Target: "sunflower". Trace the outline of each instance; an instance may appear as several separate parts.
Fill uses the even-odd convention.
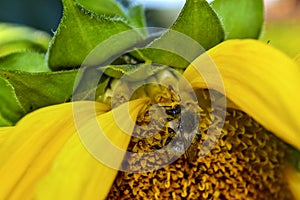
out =
[[[135,92],[130,99],[120,98],[112,110],[108,90],[102,98],[102,102],[86,101],[67,103],[45,107],[26,115],[14,127],[1,127],[0,132],[0,170],[1,182],[0,199],[153,199],[299,199],[300,175],[293,154],[300,150],[300,123],[299,112],[300,70],[299,65],[279,51],[268,45],[255,40],[228,40],[217,45],[207,52],[219,71],[224,83],[225,93],[217,86],[207,87],[206,82],[197,70],[208,63],[207,56],[201,55],[183,72],[183,76],[191,85],[197,95],[197,103],[189,109],[198,114],[195,137],[184,154],[173,155],[174,150],[166,148],[161,156],[152,156],[148,153],[162,149],[178,136],[174,121],[180,124],[185,112],[175,104],[185,94],[177,94],[175,88],[152,85],[146,85]],[[95,118],[104,137],[95,138],[104,144],[100,149],[106,149],[106,138],[117,147],[123,149],[122,153],[110,152],[110,148],[100,153],[109,160],[114,160],[113,164],[120,167],[121,171],[98,161],[82,142],[84,136],[88,137],[92,147],[94,137],[92,133],[100,131],[93,126]],[[227,98],[228,108],[223,111],[227,114],[224,123],[220,126],[218,114],[225,108],[212,107],[212,103],[223,99]],[[208,131],[210,125],[221,134],[217,137]],[[213,80],[216,75],[207,71],[205,78]],[[163,72],[160,77],[162,82],[170,76]],[[120,127],[116,120],[116,112],[120,121],[127,127]],[[177,158],[171,163],[164,163],[173,156]],[[160,116],[166,116],[166,123],[161,123]],[[76,123],[76,116],[81,116],[81,124]],[[150,137],[136,137],[150,133]],[[148,167],[153,170],[144,171],[140,169]],[[155,124],[152,129],[148,128],[149,123]],[[74,113],[74,106],[81,108]],[[94,115],[86,108],[93,108]],[[161,164],[159,169],[150,168]],[[82,129],[86,135],[78,134]],[[152,107],[159,103],[160,108]],[[97,151],[98,143],[93,149]],[[193,131],[185,127],[185,131]],[[142,154],[127,154],[130,152]],[[185,118],[190,119],[188,113]],[[131,137],[126,132],[132,133]],[[209,91],[214,91],[214,95]]]

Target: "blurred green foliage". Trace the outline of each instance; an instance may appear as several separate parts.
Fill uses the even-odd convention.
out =
[[[267,41],[272,45],[284,52],[288,55],[293,58],[297,55],[300,54],[300,22],[294,21],[283,21],[279,22],[273,21],[275,22],[267,22],[265,26],[264,35],[263,33],[262,39],[263,41]]]

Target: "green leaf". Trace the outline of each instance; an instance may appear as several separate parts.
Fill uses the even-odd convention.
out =
[[[29,50],[40,52],[42,53],[47,51],[50,40],[50,35],[44,32],[36,30],[35,29],[24,26],[17,25],[13,24],[0,23],[0,56],[3,56],[11,53],[20,51]]]
[[[46,72],[50,71],[50,70],[46,64],[44,55],[34,52],[16,52],[18,53],[13,53],[3,57],[0,57],[0,69],[11,70],[16,70],[30,72]]]
[[[51,69],[56,70],[64,69],[68,68],[69,69],[80,66],[88,54],[98,45],[114,35],[125,31],[132,30],[132,27],[125,22],[122,18],[111,17],[106,15],[99,16],[96,14],[87,10],[75,1],[73,0],[63,0],[64,8],[64,16],[59,26],[51,43],[50,49],[48,51],[48,62]],[[134,35],[132,37],[117,41],[109,46],[110,54],[106,52],[107,48],[102,50],[102,58],[97,61],[100,64],[113,55],[111,52],[117,53],[126,49],[142,39],[141,35],[136,30]]]
[[[25,111],[22,107],[15,94],[14,90],[12,86],[8,81],[3,79],[0,76],[0,127],[3,126],[10,126],[16,123],[25,113]]]
[[[219,16],[220,19],[223,23],[226,35],[226,39],[241,38],[258,38],[262,30],[264,19],[264,5],[263,0],[215,0],[212,2],[212,6]]]
[[[41,107],[65,102],[69,100],[72,94],[74,85],[75,78],[77,74],[77,70],[73,70],[56,72],[51,72],[33,73],[17,71],[10,71],[0,70],[0,77],[6,81],[12,86],[14,90],[15,96],[20,104],[22,109],[27,113]],[[6,106],[1,104],[1,107]]]
[[[188,66],[191,61],[193,60],[206,50],[223,41],[224,37],[224,31],[217,15],[208,3],[204,0],[187,0],[185,5],[178,18],[168,31],[159,38],[155,40],[145,49],[141,50],[143,55],[154,62],[180,68],[184,68]]]

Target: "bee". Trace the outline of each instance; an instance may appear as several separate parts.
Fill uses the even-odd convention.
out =
[[[176,103],[172,102],[174,103],[171,103],[171,105],[165,106],[163,106],[165,110],[165,112],[167,115],[167,121],[171,121],[179,117],[180,117],[181,112],[181,108],[180,104]]]
[[[198,146],[198,142],[200,138],[198,127],[199,123],[199,117],[197,112],[194,111],[199,108],[192,105],[198,105],[195,103],[185,103],[184,105],[180,104],[181,100],[180,96],[176,92],[172,85],[170,85],[166,88],[166,93],[168,93],[169,98],[162,101],[158,102],[164,109],[165,115],[166,113],[166,118],[165,131],[168,135],[166,139],[162,144],[167,145],[174,139],[170,152],[174,152],[171,154],[180,155],[184,152],[186,157],[190,162],[194,162],[197,158]]]
[[[197,115],[194,111],[185,109],[183,113],[182,111],[179,127],[179,133],[184,142],[186,149],[185,154],[188,159],[190,162],[194,162],[197,158],[198,146],[198,144],[200,137],[198,126],[199,126],[199,120]]]
[[[163,106],[167,115],[167,119],[166,130],[170,136],[167,140],[166,145],[172,139],[176,139],[180,140],[175,144],[182,147],[174,147],[172,151],[176,150],[181,151],[174,153],[179,153],[185,150],[185,155],[190,162],[194,162],[197,158],[198,146],[198,142],[200,138],[198,127],[199,122],[198,117],[196,113],[190,109],[185,109],[177,102],[173,102],[167,106]],[[174,137],[174,131],[176,133],[175,138]]]

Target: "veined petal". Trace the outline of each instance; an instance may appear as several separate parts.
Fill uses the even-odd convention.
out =
[[[115,121],[115,114],[119,114],[119,119],[125,124],[130,124],[128,120],[131,118],[134,122],[131,127],[126,127],[126,130],[131,131],[130,134],[132,133],[138,113],[143,107],[148,100],[137,100],[129,102],[129,106],[124,104],[113,110],[97,117],[97,119],[102,130],[103,134],[99,134],[99,127],[95,127],[92,121],[88,121],[80,127],[81,130],[85,130],[83,134],[88,134],[87,138],[93,141],[84,141],[85,147],[82,143],[83,136],[73,135],[72,137],[67,143],[54,161],[51,169],[39,183],[35,191],[36,195],[34,198],[44,200],[61,200],[70,199],[74,200],[89,199],[105,199],[118,172],[118,170],[110,167],[96,160],[97,149],[101,149],[99,153],[103,155],[107,155],[115,164],[120,165],[126,152],[124,151],[122,155],[115,155],[103,141],[105,136],[118,147],[126,150],[130,140],[131,136],[123,132]],[[130,116],[123,113],[128,113],[128,107],[130,112]],[[88,153],[87,148],[90,150]],[[91,147],[90,145],[96,145]]]
[[[208,55],[203,55],[197,58],[185,71],[184,75],[194,88],[207,88],[205,80],[216,81],[219,74],[210,73],[209,64],[213,61],[219,71],[224,83],[226,96],[236,104],[241,109],[260,123],[267,129],[271,131],[284,141],[292,145],[300,151],[300,103],[300,68],[295,62],[279,51],[264,43],[253,40],[229,40],[220,44],[208,51]],[[199,71],[204,74],[208,75],[203,79],[198,72]],[[217,85],[212,88],[223,92]]]
[[[76,133],[76,127],[74,126],[72,108],[73,103],[62,104],[46,107],[33,112],[27,115],[22,119],[18,123],[15,127],[13,127],[12,133],[0,146],[0,172],[1,182],[0,199],[32,199],[32,192],[36,182],[48,171],[54,159],[69,138]],[[96,113],[103,113],[109,109],[108,105],[92,102],[78,102],[74,104],[95,104]],[[82,110],[82,115],[85,116],[84,110]]]
[[[289,184],[289,188],[290,188],[292,193],[293,193],[295,200],[300,200],[300,189],[299,191],[300,185],[300,172],[295,169],[296,168],[292,166],[288,166],[285,171],[285,174],[284,174],[288,184]]]

